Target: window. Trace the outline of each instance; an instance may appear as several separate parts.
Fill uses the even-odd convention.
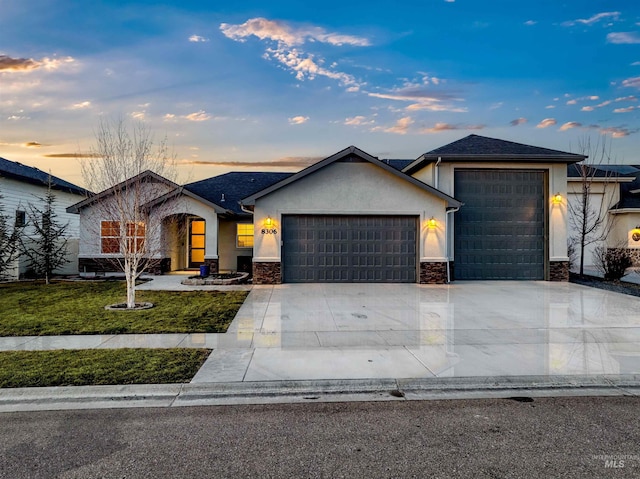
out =
[[[120,253],[121,232],[120,221],[101,221],[101,252],[104,254],[115,254]],[[143,222],[129,222],[126,226],[126,245],[128,253],[143,252],[145,247],[146,227]]]
[[[26,212],[24,211],[18,210],[16,211],[15,220],[15,226],[18,227],[24,227],[26,224]]]
[[[254,244],[254,229],[253,224],[237,224],[237,248],[253,248]]]
[[[101,221],[101,252],[105,254],[110,254],[119,253],[120,249],[120,221]]]

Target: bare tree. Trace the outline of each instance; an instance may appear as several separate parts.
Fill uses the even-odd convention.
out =
[[[178,186],[170,180],[176,177],[175,158],[168,146],[166,138],[157,142],[148,127],[142,123],[128,124],[124,119],[114,120],[102,119],[95,135],[96,144],[82,164],[82,171],[87,189],[98,192],[91,200],[92,217],[101,219],[94,224],[92,233],[100,244],[101,251],[109,262],[125,274],[127,289],[126,308],[135,308],[135,283],[140,274],[158,264],[164,250],[162,235],[162,219],[171,213],[171,191],[177,191]]]
[[[20,243],[20,253],[28,258],[30,266],[38,277],[44,277],[46,284],[50,283],[51,277],[55,270],[69,262],[67,258],[68,244],[66,233],[69,223],[63,224],[57,220],[56,206],[56,197],[52,190],[51,176],[49,176],[47,191],[44,197],[40,198],[41,206],[29,202],[28,209],[28,226],[33,229],[33,234],[27,239],[22,239]]]
[[[617,173],[608,168],[612,163],[610,152],[610,145],[604,136],[598,138],[593,144],[590,137],[584,137],[579,140],[578,149],[581,154],[588,156],[588,159],[575,165],[579,175],[579,184],[576,201],[568,201],[569,222],[572,232],[571,241],[574,245],[579,262],[579,274],[584,275],[585,251],[586,247],[592,244],[605,241],[609,235],[614,224],[614,218],[608,212],[618,200],[613,194]],[[598,189],[596,193],[596,183]],[[600,196],[602,200],[598,201]]]
[[[0,194],[0,280],[6,279],[8,272],[14,268],[14,262],[18,254],[18,244],[19,230],[13,217],[6,214],[2,202],[2,197]]]

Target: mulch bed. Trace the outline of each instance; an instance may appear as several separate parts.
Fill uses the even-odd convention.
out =
[[[570,282],[582,285],[630,295],[640,297],[640,285],[638,284],[621,281],[612,281],[597,277],[584,275],[582,276],[572,273],[570,276]]]

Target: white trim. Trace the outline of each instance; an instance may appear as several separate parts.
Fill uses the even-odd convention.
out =
[[[253,257],[252,260],[252,262],[277,262],[281,262],[281,258],[279,257]]]
[[[640,208],[624,208],[620,209],[617,209],[609,210],[610,215],[611,214],[616,214],[635,213],[640,213]]]
[[[219,259],[219,256],[217,255],[206,255],[205,253],[205,257],[204,255],[205,260],[210,259]]]
[[[421,257],[420,260],[421,263],[425,263],[448,262],[449,260],[445,257]]]
[[[551,262],[567,261],[571,261],[569,257],[565,257],[559,256],[557,257],[550,257],[549,260]]]

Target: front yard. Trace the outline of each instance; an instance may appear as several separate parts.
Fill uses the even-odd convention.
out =
[[[126,296],[125,284],[120,281],[85,281],[61,282],[46,285],[41,282],[0,283],[0,336],[92,334],[163,333],[224,333],[248,294],[242,291],[218,292],[198,291],[188,292],[139,291],[135,300],[155,303],[155,308],[141,311],[105,311],[104,306],[121,302]]]

